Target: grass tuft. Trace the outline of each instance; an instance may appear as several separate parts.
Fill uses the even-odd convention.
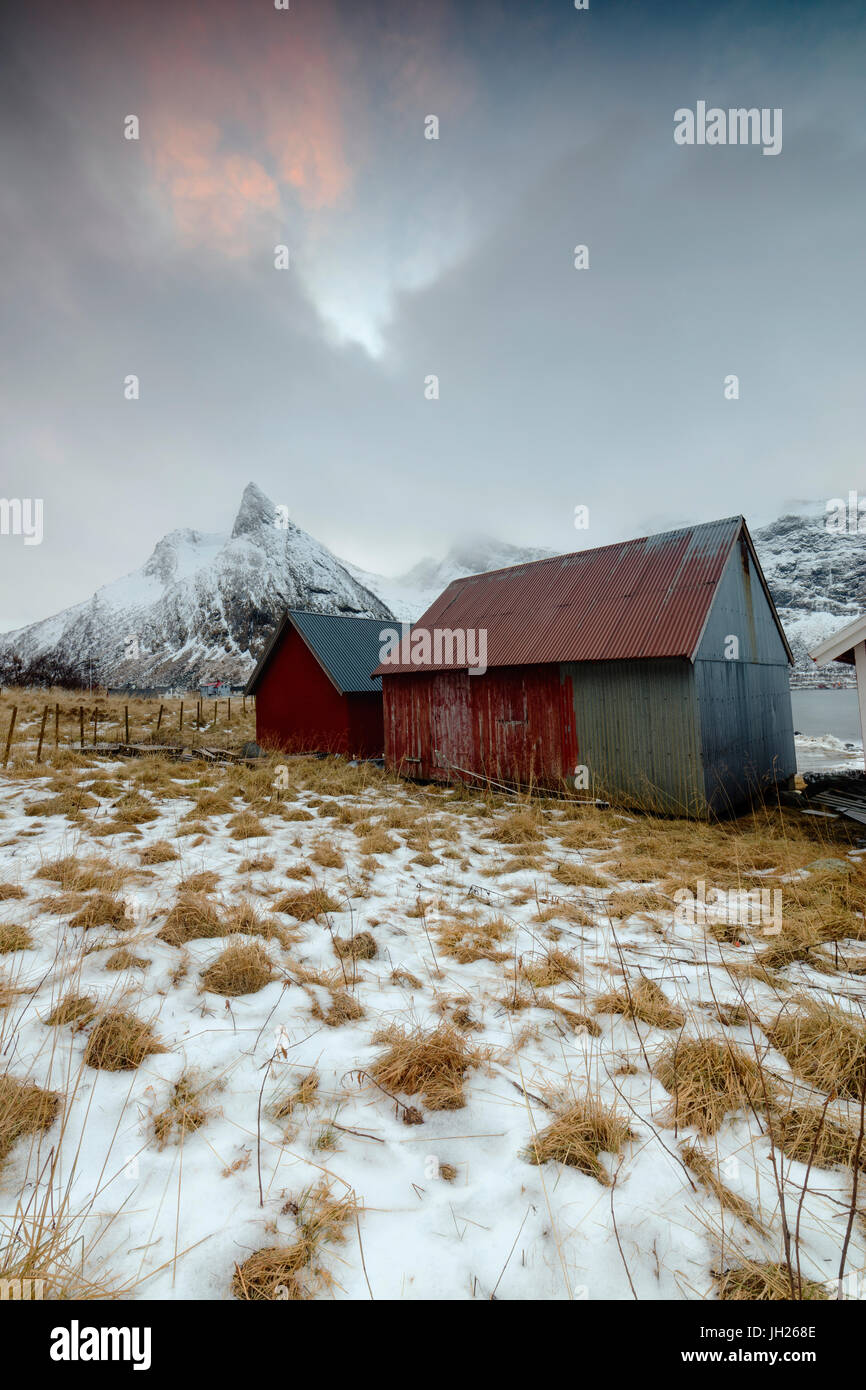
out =
[[[758,1063],[737,1047],[708,1039],[680,1040],[668,1049],[656,1063],[653,1074],[672,1095],[667,1121],[681,1128],[694,1126],[703,1134],[715,1134],[727,1114],[743,1108],[760,1108],[765,1102],[765,1083]],[[771,1089],[767,1082],[767,1099]]]
[[[524,1155],[528,1162],[538,1165],[554,1161],[576,1168],[604,1185],[610,1185],[609,1175],[599,1160],[601,1152],[619,1154],[627,1142],[635,1137],[626,1121],[614,1111],[607,1108],[594,1099],[572,1103],[558,1115],[549,1126],[533,1137]]]

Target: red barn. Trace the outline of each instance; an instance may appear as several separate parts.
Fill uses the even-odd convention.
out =
[[[769,786],[788,784],[796,771],[788,667],[793,660],[742,516],[458,579],[449,586],[398,644],[394,639],[376,672],[383,677],[386,766],[416,779],[497,781],[522,785],[570,786],[673,814],[707,816],[729,811]]]
[[[287,751],[340,753],[347,756],[380,757],[384,748],[381,678],[372,675],[380,659],[383,620],[291,610],[286,613],[270,641],[246,687],[246,694],[256,696],[256,741],[263,747],[277,746]]]

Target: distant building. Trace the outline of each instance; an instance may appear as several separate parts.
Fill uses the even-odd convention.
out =
[[[300,752],[320,751],[363,757],[377,757],[383,754],[382,681],[371,674],[378,663],[384,620],[322,614],[291,610],[283,617],[246,687],[246,694],[256,695],[256,727],[258,744]]]
[[[866,749],[866,615],[862,615],[808,653],[817,666],[824,666],[829,662],[839,662],[855,669],[862,738]]]
[[[742,806],[757,791],[790,783],[796,770],[789,675],[793,658],[743,517],[729,519],[459,579],[450,584],[376,673],[383,678],[386,762],[390,768],[417,779],[493,780],[513,785],[568,786],[672,814],[709,816]],[[466,652],[484,652],[484,671],[459,651],[461,639]]]

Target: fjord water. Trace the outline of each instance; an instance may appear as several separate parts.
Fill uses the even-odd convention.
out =
[[[817,690],[794,690],[791,694],[795,732],[814,737],[828,734],[843,741],[860,743],[861,737],[857,692],[854,688]]]

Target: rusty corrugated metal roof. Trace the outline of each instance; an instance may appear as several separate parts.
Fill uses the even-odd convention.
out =
[[[728,557],[742,531],[761,574],[744,519],[737,516],[661,534],[546,559],[453,581],[411,629],[487,631],[487,667],[542,663],[693,656]],[[422,665],[404,662],[380,665],[376,674],[416,673],[426,669],[458,669],[467,663],[435,659]]]

